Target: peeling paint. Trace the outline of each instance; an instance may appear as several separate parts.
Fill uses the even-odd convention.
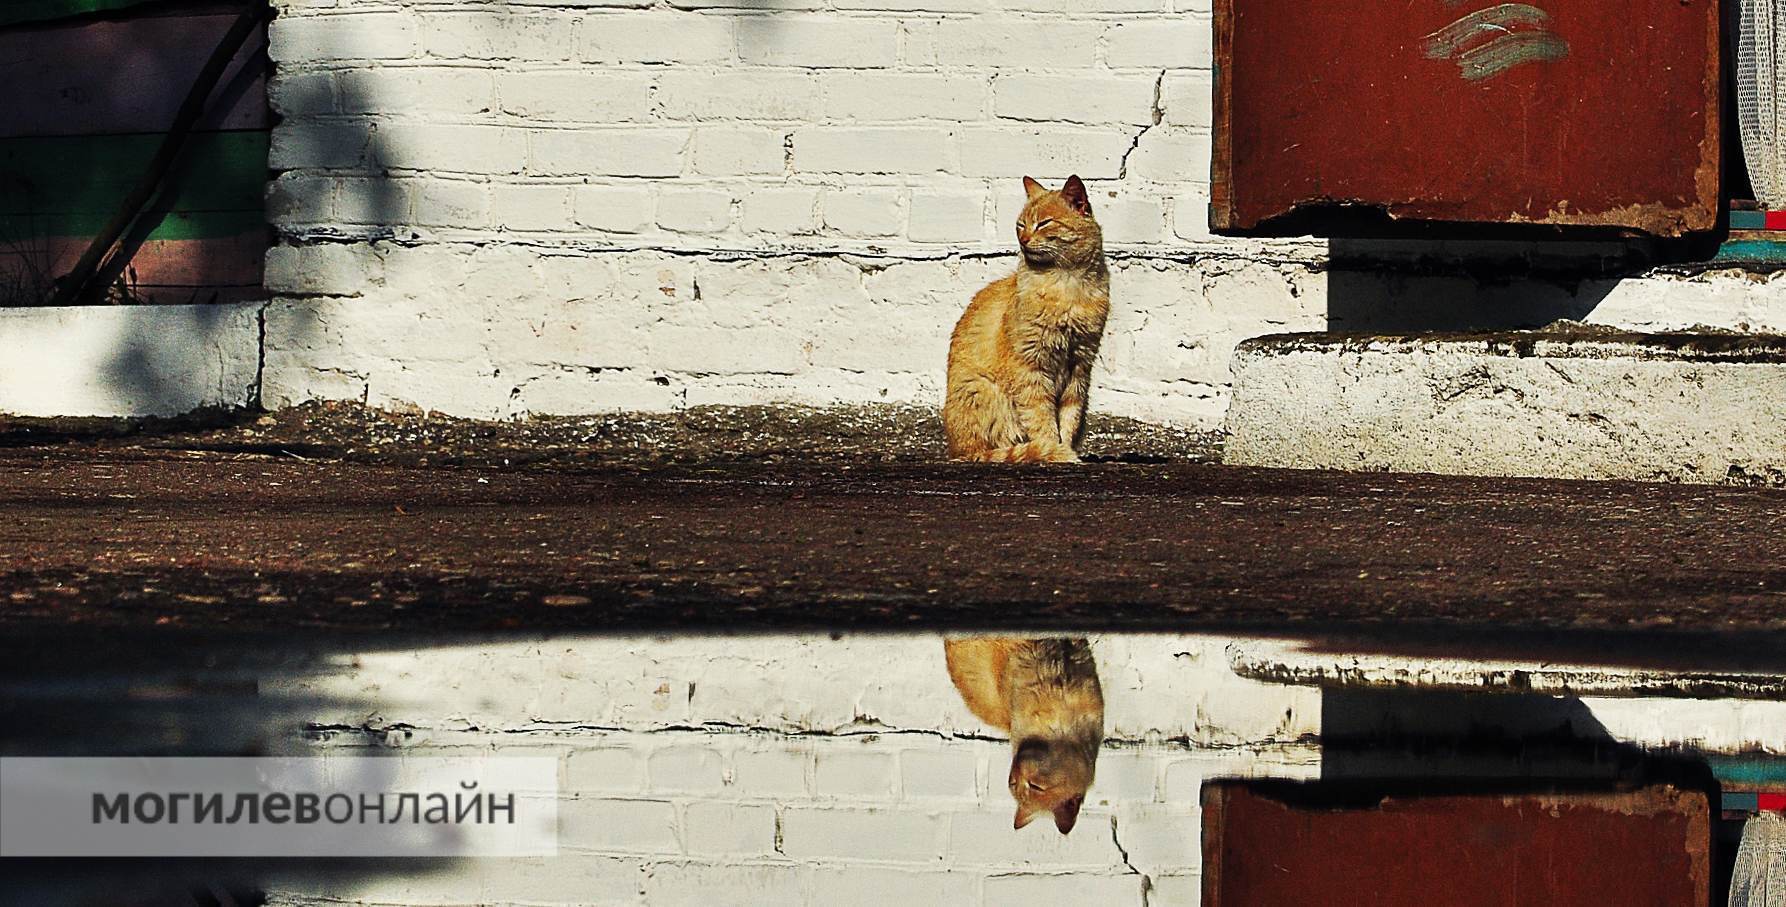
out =
[[[1464,659],[1411,659],[1380,655],[1307,652],[1287,644],[1235,643],[1227,649],[1230,666],[1238,676],[1261,681],[1335,689],[1411,689],[1629,698],[1644,697],[1664,698],[1786,700],[1786,678],[1777,675],[1650,670],[1534,662],[1477,662]]]
[[[1560,61],[1568,56],[1570,48],[1567,42],[1553,34],[1541,32],[1530,32],[1505,35],[1478,47],[1467,50],[1458,55],[1457,61],[1463,78],[1469,81],[1478,81],[1494,77],[1518,66],[1532,63]]]
[[[1542,9],[1523,3],[1503,3],[1465,15],[1437,31],[1424,37],[1424,54],[1430,59],[1447,59],[1477,42],[1486,43],[1500,37],[1512,35],[1516,27],[1525,26],[1541,28],[1550,24],[1550,16]]]

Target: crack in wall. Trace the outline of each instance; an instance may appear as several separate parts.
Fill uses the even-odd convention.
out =
[[[975,731],[953,731],[927,728],[895,727],[868,722],[835,728],[785,728],[718,720],[691,724],[671,724],[641,727],[574,722],[538,722],[524,727],[484,727],[471,722],[456,726],[425,724],[364,722],[359,724],[309,723],[303,729],[308,736],[358,735],[370,738],[386,737],[394,733],[412,734],[418,732],[482,733],[516,737],[559,737],[583,734],[617,734],[648,736],[726,736],[789,739],[864,739],[880,737],[918,737],[955,742],[1010,743],[1006,737]],[[1130,737],[1106,737],[1102,749],[1109,751],[1155,751],[1160,749],[1216,753],[1259,753],[1292,749],[1319,749],[1319,739],[1309,733],[1292,738],[1272,737],[1244,742],[1194,741],[1187,735],[1162,736],[1143,734]]]
[[[1153,884],[1150,875],[1138,869],[1131,861],[1129,853],[1120,840],[1119,817],[1113,813],[1110,817],[1110,832],[1112,842],[1118,852],[1122,865],[1132,874],[1139,876],[1141,880],[1141,907],[1148,907],[1149,898]]]
[[[1575,295],[1574,286],[1584,280],[1649,279],[1701,280],[1731,268],[1726,262],[1663,262],[1635,260],[1607,265],[1602,255],[1586,260],[1561,257],[1547,263],[1527,261],[1516,269],[1512,260],[1485,259],[1481,262],[1410,256],[1394,250],[1336,252],[1329,243],[1309,237],[1268,240],[1181,241],[1177,244],[1114,244],[1106,248],[1106,256],[1114,261],[1196,264],[1208,262],[1298,270],[1305,273],[1481,279],[1470,269],[1489,266],[1518,280],[1562,288]],[[276,241],[283,245],[297,246],[386,244],[401,248],[452,246],[534,249],[545,255],[585,255],[627,253],[652,253],[683,258],[751,262],[792,258],[861,259],[882,268],[908,262],[1010,260],[1017,254],[1010,248],[964,248],[946,245],[934,247],[900,245],[896,252],[879,243],[809,244],[784,242],[759,246],[709,245],[698,248],[650,241],[631,241],[577,237],[545,239],[507,234],[496,236],[474,235],[426,236],[412,232],[402,235],[389,228],[350,230],[332,227],[280,228]],[[357,291],[338,293],[280,292],[281,297],[325,297],[359,295]],[[1153,125],[1141,128],[1122,160],[1125,179],[1128,158]]]
[[[1551,261],[1485,259],[1474,261],[1408,255],[1391,247],[1372,251],[1339,248],[1312,238],[1273,240],[1187,241],[1172,247],[1159,244],[1111,245],[1105,253],[1112,261],[1191,264],[1217,262],[1239,267],[1256,266],[1299,271],[1307,275],[1340,274],[1481,279],[1482,267],[1537,285],[1561,287],[1574,296],[1579,281],[1643,278],[1700,281],[1729,265],[1716,261],[1683,263],[1621,258],[1609,265],[1603,255],[1587,259],[1559,257]],[[910,262],[1012,260],[1014,249],[910,246],[902,244],[895,251],[878,242],[814,244],[784,241],[757,246],[718,244],[692,247],[661,241],[598,239],[582,236],[549,239],[512,235],[443,235],[401,234],[389,228],[344,229],[333,226],[280,229],[278,242],[297,246],[386,244],[400,248],[459,246],[475,249],[499,247],[536,250],[545,255],[588,255],[618,253],[648,253],[721,262],[756,262],[799,258],[858,260],[883,268]],[[339,293],[279,293],[283,297],[325,297],[359,295],[356,291]],[[1129,152],[1153,126],[1138,131]],[[1292,296],[1300,294],[1301,286],[1292,286]]]
[[[911,249],[896,253],[872,249],[824,247],[778,246],[755,248],[722,247],[692,248],[657,244],[585,243],[562,241],[549,242],[524,238],[431,240],[385,236],[358,237],[331,233],[326,235],[281,234],[295,245],[334,244],[388,246],[404,249],[462,245],[471,249],[500,247],[536,250],[545,255],[574,256],[652,254],[725,263],[747,263],[789,259],[834,260],[846,262],[870,274],[908,263],[991,261],[1015,260],[1015,249]],[[1114,248],[1105,250],[1107,259],[1123,263],[1200,265],[1210,263],[1265,267],[1315,274],[1331,269],[1323,261],[1287,254],[1271,254],[1267,251],[1186,249],[1166,251]],[[300,293],[283,291],[273,294],[281,299],[328,299],[353,297],[360,293]]]
[[[1124,152],[1119,163],[1117,181],[1128,178],[1129,159],[1139,146],[1144,136],[1151,130],[1162,123],[1165,112],[1163,102],[1163,85],[1166,74],[1166,70],[1161,70],[1156,78],[1153,88],[1153,95],[1150,110],[1151,122],[1136,133],[1129,146]]]
[[[256,365],[251,385],[247,389],[246,408],[252,411],[260,412],[264,411],[263,398],[267,352],[267,338],[266,321],[267,311],[272,303],[262,303],[255,308],[257,330],[256,345]]]

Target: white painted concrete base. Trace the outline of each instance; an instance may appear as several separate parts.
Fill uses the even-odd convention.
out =
[[[441,241],[324,242],[275,248],[268,256],[267,303],[224,307],[16,309],[0,313],[0,413],[39,415],[167,415],[200,406],[241,405],[261,363],[259,399],[269,410],[324,399],[485,419],[633,411],[663,412],[701,405],[936,405],[940,399],[949,330],[972,293],[1013,266],[1010,258],[934,253],[936,257],[903,258],[873,251],[682,252],[570,245]],[[1583,286],[1576,297],[1536,280],[1491,290],[1444,278],[1314,268],[1308,261],[1189,253],[1181,257],[1121,256],[1113,260],[1113,311],[1093,380],[1092,407],[1097,412],[1188,428],[1216,429],[1230,404],[1232,351],[1248,336],[1326,328],[1388,330],[1531,322],[1557,310],[1623,330],[1666,331],[1705,325],[1745,332],[1786,332],[1786,297],[1774,283],[1739,274],[1657,275]]]
[[[207,407],[243,407],[258,399],[259,335],[258,304],[204,306],[52,307],[0,309],[0,414],[22,416],[172,416]]]
[[[1272,467],[1713,483],[1786,484],[1786,338],[1764,336],[1518,333],[1486,335],[1368,336],[1317,334],[1265,336],[1241,344],[1234,357],[1235,393],[1227,419],[1226,463]]]
[[[1475,694],[1488,692],[1527,695],[1621,698],[1641,697],[1786,701],[1786,677],[1760,673],[1700,671],[1693,672],[1544,661],[1470,658],[1410,658],[1405,656],[1340,653],[1282,640],[1238,641],[1228,647],[1229,664],[1238,676],[1266,682],[1312,686],[1328,689],[1405,689],[1440,690]]]
[[[382,408],[435,410],[453,416],[490,419],[628,411],[664,412],[699,405],[939,405],[949,332],[972,293],[1013,268],[1012,258],[950,255],[914,259],[863,251],[833,254],[787,251],[689,254],[660,250],[490,243],[376,241],[279,247],[269,258],[264,400],[270,409],[316,400],[351,400]],[[1770,283],[1724,273],[1687,278],[1660,275],[1583,286],[1576,297],[1539,280],[1490,289],[1447,278],[1403,276],[1390,271],[1318,270],[1303,262],[1194,254],[1179,258],[1119,256],[1112,261],[1112,312],[1093,378],[1092,407],[1097,412],[1194,429],[1217,429],[1230,402],[1232,353],[1245,338],[1277,332],[1541,323],[1560,311],[1623,330],[1679,330],[1698,323],[1743,331],[1786,330],[1786,296]]]

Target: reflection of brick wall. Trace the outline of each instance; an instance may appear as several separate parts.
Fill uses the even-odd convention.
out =
[[[1200,857],[1197,794],[1204,771],[1233,770],[1238,758],[1163,747],[1105,754],[1098,789],[1071,835],[1062,838],[1046,820],[1014,832],[1004,778],[1010,749],[1001,741],[943,739],[931,734],[796,737],[716,731],[575,732],[544,743],[567,754],[560,811],[560,856],[549,860],[481,861],[477,868],[403,877],[366,877],[326,884],[296,879],[280,887],[275,903],[305,904],[313,897],[395,904],[482,902],[618,903],[642,887],[648,905],[679,903],[703,893],[729,904],[1014,903],[1031,894],[1053,903],[1141,904],[1144,885],[1151,904],[1195,905]],[[488,736],[436,735],[422,750],[491,745]],[[512,755],[522,745],[503,739],[501,752]]]
[[[697,638],[575,637],[364,652],[332,658],[324,671],[261,679],[258,700],[276,734],[309,724],[309,741],[274,737],[267,748],[280,754],[370,747],[419,755],[552,755],[561,759],[561,856],[548,860],[481,860],[398,874],[375,867],[327,879],[297,872],[272,886],[275,904],[641,903],[647,904],[1110,903],[1196,904],[1199,885],[1199,789],[1205,778],[1501,777],[1507,773],[1579,777],[1582,761],[1547,763],[1543,747],[1510,763],[1505,741],[1533,734],[1552,741],[1565,725],[1596,745],[1746,754],[1777,752],[1786,702],[1641,698],[1574,699],[1487,693],[1471,698],[1416,693],[1419,684],[1474,670],[1470,664],[1310,651],[1304,661],[1329,659],[1386,685],[1344,695],[1241,678],[1229,666],[1235,652],[1256,663],[1296,644],[1161,634],[1093,637],[1092,646],[1106,700],[1106,746],[1077,828],[1064,839],[1045,820],[1013,832],[1006,782],[1010,746],[966,711],[947,678],[940,639],[931,635],[867,635],[834,640],[822,635]],[[1450,740],[1481,733],[1494,743],[1480,752],[1456,746],[1358,749],[1357,741],[1416,731]],[[1348,737],[1354,745],[1323,754],[1323,734]]]
[[[415,755],[480,752],[561,756],[561,856],[547,860],[482,860],[425,874],[289,879],[275,886],[273,904],[315,904],[326,898],[378,904],[505,903],[630,903],[640,890],[645,904],[1038,903],[1135,904],[1196,904],[1200,881],[1199,787],[1206,774],[1305,776],[1316,770],[1310,748],[1283,742],[1314,717],[1314,691],[1259,685],[1227,674],[1220,644],[1157,636],[1096,641],[1112,734],[1078,827],[1064,838],[1045,820],[1015,832],[1005,779],[1011,748],[965,711],[946,676],[939,639],[921,636],[886,639],[756,638],[749,640],[583,640],[359,655],[356,668],[296,681],[295,688],[262,690],[329,703],[307,719],[332,729],[316,736],[320,747],[396,746]],[[377,716],[373,729],[357,729],[369,713]]]

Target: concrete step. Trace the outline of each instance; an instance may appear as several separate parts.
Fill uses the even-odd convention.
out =
[[[1464,656],[1437,656],[1427,651],[1418,655],[1352,651],[1282,639],[1238,639],[1225,646],[1229,667],[1237,676],[1255,681],[1342,690],[1516,694],[1566,697],[1786,701],[1786,674],[1684,670],[1670,668]]]
[[[1364,335],[1325,333],[1271,335],[1244,341],[1235,352],[1233,402],[1227,416],[1225,463],[1269,467],[1786,486],[1786,336],[1717,333],[1633,334],[1572,325],[1535,331],[1465,334]]]

